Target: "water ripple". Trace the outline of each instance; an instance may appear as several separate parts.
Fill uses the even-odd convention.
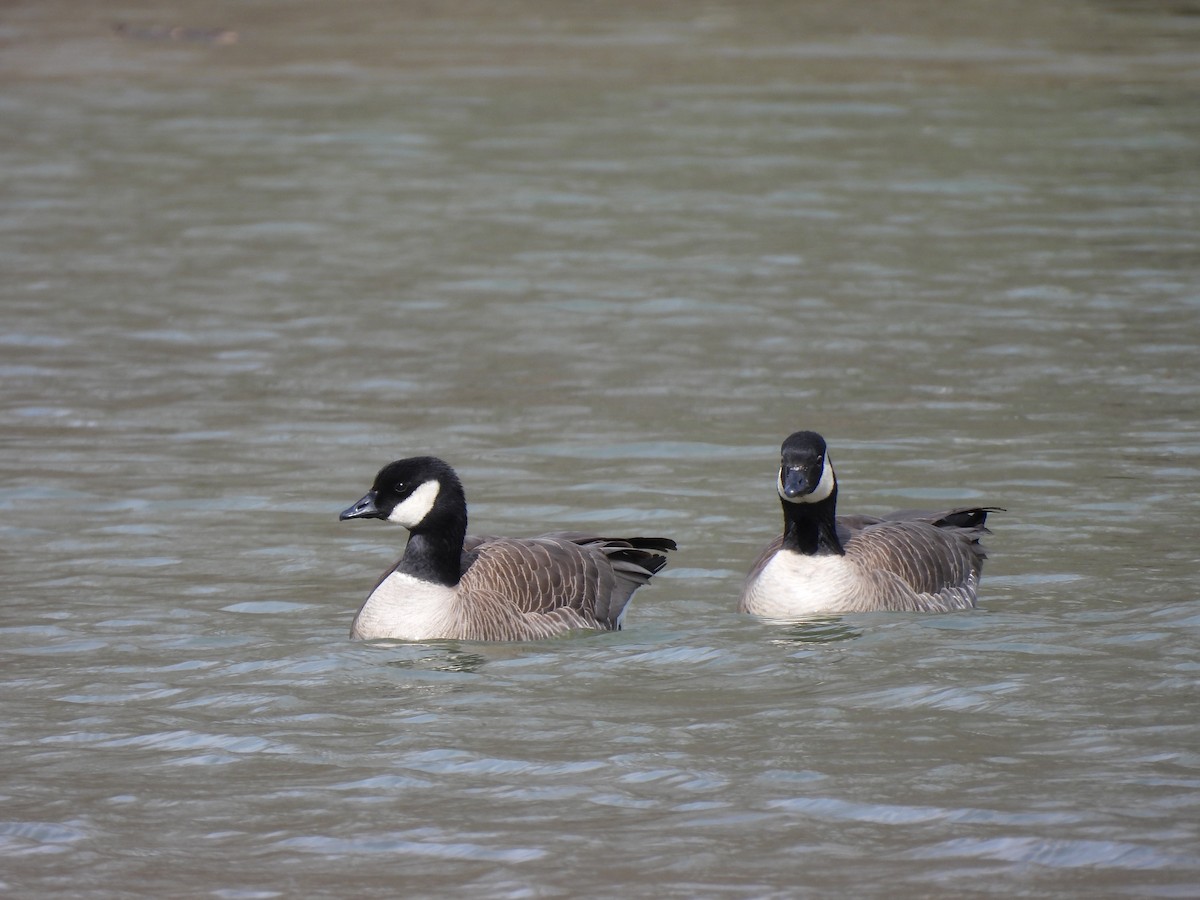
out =
[[[1033,837],[1007,837],[990,839],[960,838],[906,852],[905,857],[916,859],[942,859],[961,858],[992,859],[1035,864],[1055,868],[1083,868],[1149,870],[1176,867],[1200,871],[1200,856],[1182,857],[1150,846],[1114,841],[1049,839]]]
[[[366,854],[385,854],[389,856],[424,856],[448,860],[459,859],[518,864],[543,858],[548,852],[538,848],[502,848],[452,839],[438,840],[432,835],[418,834],[421,839],[413,840],[410,832],[388,833],[365,834],[352,839],[323,836],[308,836],[288,838],[276,842],[276,847],[327,856]]]

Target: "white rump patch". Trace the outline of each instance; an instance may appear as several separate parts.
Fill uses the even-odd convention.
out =
[[[396,506],[388,517],[387,521],[404,526],[410,530],[425,519],[434,506],[440,490],[440,482],[434,478],[425,482],[418,487],[402,502]]]
[[[815,503],[823,501],[832,495],[836,480],[831,461],[827,454],[824,460],[821,478],[812,493],[795,497],[789,497],[784,494],[782,474],[782,467],[777,478],[777,491],[782,499],[791,503]]]

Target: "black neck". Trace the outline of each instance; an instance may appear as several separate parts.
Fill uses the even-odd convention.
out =
[[[461,560],[467,524],[465,507],[459,512],[447,512],[436,507],[411,533],[402,559],[397,570],[421,579],[452,587],[458,584],[461,576]]]
[[[783,548],[805,555],[844,555],[844,550],[837,535],[836,524],[836,487],[829,497],[816,503],[793,503],[781,499],[784,515]]]

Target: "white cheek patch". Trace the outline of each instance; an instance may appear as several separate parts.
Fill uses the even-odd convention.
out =
[[[434,479],[425,482],[418,487],[402,502],[396,506],[388,517],[387,521],[401,525],[406,528],[411,529],[420,523],[429,513],[433,507],[440,490],[440,482]]]
[[[821,478],[815,490],[805,499],[809,502],[819,502],[828,499],[833,493],[836,483],[836,479],[831,461],[826,457],[825,459]]]
[[[836,482],[834,471],[830,459],[826,456],[822,470],[822,474],[817,486],[811,493],[795,497],[785,496],[782,479],[782,467],[777,478],[777,490],[781,498],[788,502],[800,504],[805,503],[815,503],[823,501],[832,495]]]

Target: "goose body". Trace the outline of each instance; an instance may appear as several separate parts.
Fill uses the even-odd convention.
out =
[[[402,558],[384,574],[352,622],[352,639],[388,638],[406,640],[448,639],[503,641],[539,639],[578,630],[619,630],[632,594],[667,563],[663,552],[676,549],[674,542],[665,538],[610,538],[575,532],[555,532],[531,538],[468,536],[465,494],[451,466],[434,457],[415,457],[394,462],[380,470],[369,493],[339,515],[341,519],[379,518],[405,526],[411,533]]]
[[[995,507],[962,507],[939,512],[908,510],[882,516],[836,516],[837,480],[822,437],[814,432],[796,432],[783,443],[777,487],[784,513],[784,531],[759,555],[748,575],[737,605],[740,611],[771,618],[788,618],[812,614],[881,611],[938,612],[974,608],[985,552],[978,541],[987,532],[986,517]]]

